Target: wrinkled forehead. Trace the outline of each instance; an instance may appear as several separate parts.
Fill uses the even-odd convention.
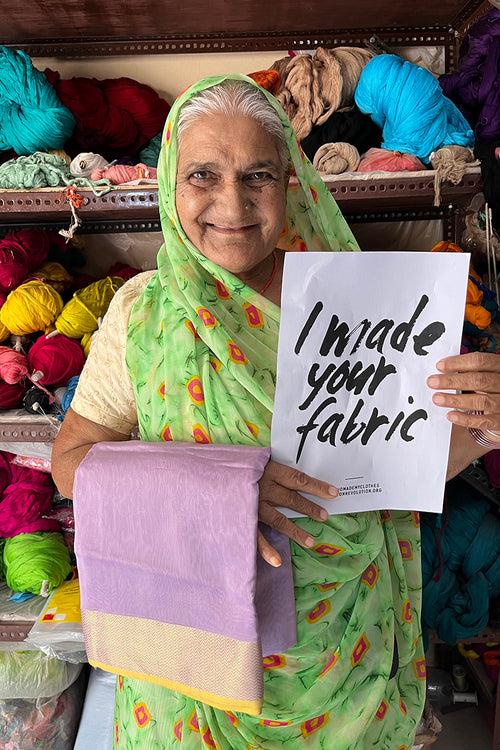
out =
[[[212,163],[227,167],[250,168],[260,163],[273,165],[279,170],[280,160],[276,140],[257,120],[244,116],[236,116],[219,113],[200,116],[183,132],[178,145],[178,170],[184,169],[192,163]]]

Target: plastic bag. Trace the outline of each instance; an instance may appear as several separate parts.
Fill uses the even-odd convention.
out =
[[[97,669],[92,669],[90,675],[77,737],[75,743],[74,750],[108,750],[113,747],[114,737],[114,714],[116,675]]]
[[[37,650],[20,650],[0,652],[0,699],[26,699],[51,698],[66,690],[77,678],[81,670],[81,664],[71,664],[49,657]]]
[[[10,599],[14,592],[4,583],[0,581],[0,622],[35,622],[44,607],[47,603],[47,598],[39,596],[33,596],[25,601],[14,601]]]
[[[64,692],[51,698],[41,698],[34,700],[13,699],[9,700],[0,700],[0,750],[73,750],[75,737],[81,711],[85,683],[83,675]]]
[[[45,606],[30,632],[25,642],[30,647],[38,648],[46,654],[73,663],[79,663],[87,661],[84,644],[83,631],[81,621],[79,580],[74,580],[65,582],[54,591],[47,601]]]

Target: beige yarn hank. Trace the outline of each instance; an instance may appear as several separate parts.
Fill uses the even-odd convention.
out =
[[[305,138],[310,132],[313,126],[325,122],[332,113],[351,107],[354,100],[354,92],[363,68],[373,56],[372,52],[366,49],[354,47],[339,47],[329,50],[318,47],[312,56],[307,54],[278,59],[271,67],[280,74],[281,87],[276,95],[289,117],[299,140]]]
[[[355,172],[360,162],[360,155],[356,147],[348,143],[342,142],[337,143],[329,143],[323,144],[314,156],[313,165],[320,173],[328,175],[334,175],[341,174],[345,172]]]
[[[441,189],[442,183],[446,181],[454,185],[458,185],[463,178],[468,167],[477,166],[481,163],[475,159],[472,149],[456,145],[450,145],[437,150],[430,155],[430,161],[432,166],[435,171],[434,186],[435,195],[434,206],[439,207],[441,203]]]

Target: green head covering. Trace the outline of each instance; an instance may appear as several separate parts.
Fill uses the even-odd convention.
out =
[[[302,151],[287,117],[276,99],[247,76],[238,75],[207,77],[184,92],[173,105],[165,126],[158,168],[160,214],[164,243],[158,254],[158,271],[134,308],[130,322],[127,360],[136,396],[141,437],[147,440],[176,440],[208,442],[269,444],[271,416],[275,390],[279,308],[245,284],[237,277],[207,258],[190,242],[180,223],[175,200],[177,171],[178,123],[183,106],[200,92],[229,80],[245,82],[261,92],[282,121],[293,172],[287,192],[286,221],[278,245],[284,249],[346,251],[358,250],[358,246],[329,191]]]

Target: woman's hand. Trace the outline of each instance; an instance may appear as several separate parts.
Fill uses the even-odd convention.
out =
[[[437,393],[433,395],[433,401],[436,405],[453,409],[446,416],[452,423],[464,427],[500,431],[500,356],[495,354],[475,352],[446,358],[437,363],[436,367],[443,374],[430,376],[427,381],[428,386],[434,389],[466,391],[459,394]],[[475,414],[465,412],[480,412]]]
[[[328,518],[328,512],[322,507],[299,494],[305,492],[320,498],[331,500],[339,495],[338,489],[322,481],[310,477],[302,472],[271,460],[267,465],[259,484],[259,507],[258,516],[259,520],[282,533],[303,546],[308,548],[314,546],[314,539],[276,508],[283,507],[291,509],[302,515],[324,523]],[[259,529],[258,534],[258,549],[261,555],[267,562],[276,567],[281,566],[281,559],[276,550],[272,547]]]

